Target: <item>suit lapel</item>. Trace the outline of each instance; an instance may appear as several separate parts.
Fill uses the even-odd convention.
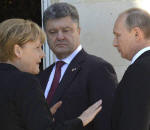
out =
[[[70,85],[78,74],[82,68],[81,65],[83,61],[84,63],[85,57],[86,52],[83,50],[81,50],[72,61],[68,67],[58,87],[55,92],[54,96],[52,100],[52,104],[51,105],[55,104],[56,102],[60,100],[67,88],[68,88],[72,85]]]

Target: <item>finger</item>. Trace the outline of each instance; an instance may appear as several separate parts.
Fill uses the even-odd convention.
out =
[[[94,114],[94,117],[101,111],[102,107],[101,105],[100,107],[95,110],[93,116]]]
[[[101,99],[99,100],[95,103],[94,102],[94,107],[98,107],[98,106],[102,105],[102,100]]]
[[[60,106],[62,105],[62,101],[60,101],[58,102],[50,108],[51,113],[53,114],[51,115],[55,114],[55,113]]]
[[[52,121],[55,122],[55,120],[56,119],[52,118]]]
[[[102,106],[101,106],[95,110],[96,115],[102,110]]]
[[[55,108],[56,110],[62,105],[62,101],[57,102],[54,106],[54,110]]]
[[[101,98],[98,102],[97,107],[96,105],[97,108],[101,106],[102,104],[102,102]]]
[[[93,104],[93,105],[89,107],[91,109],[93,108],[97,108],[102,105],[102,100],[101,99],[99,100]]]
[[[91,106],[85,111],[83,112],[89,113],[93,113],[98,112],[96,110],[98,109],[99,111],[100,106],[101,108],[102,100],[100,100],[98,101]]]

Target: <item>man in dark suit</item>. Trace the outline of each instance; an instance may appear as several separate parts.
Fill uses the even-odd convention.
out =
[[[150,130],[150,14],[147,12],[141,9],[136,8],[132,8],[120,14],[115,23],[113,32],[115,36],[114,41],[114,46],[117,47],[118,51],[120,52],[122,57],[128,59],[126,60],[131,60],[131,64],[127,69],[116,91],[115,100],[113,105],[112,122],[112,130]]]
[[[85,52],[80,44],[80,36],[79,17],[78,13],[75,7],[69,4],[65,3],[56,3],[47,8],[47,9],[44,13],[44,26],[47,36],[49,46],[56,56],[56,64],[55,63],[42,72],[41,72],[39,76],[42,85],[45,92],[45,97],[50,107],[51,106],[61,99],[63,103],[60,109],[56,112],[55,116],[55,120],[59,122],[66,120],[70,120],[78,115],[87,107],[92,104],[99,99],[103,99],[103,107],[102,111],[92,123],[88,125],[85,129],[92,130],[110,130],[110,123],[111,109],[114,91],[116,86],[117,81],[115,72],[113,68],[109,63],[98,57],[89,54]],[[61,61],[65,62],[61,69],[61,73],[60,80],[59,84],[55,90],[55,93],[52,88],[55,77],[54,73],[55,73],[57,61]],[[51,100],[49,100],[49,93],[54,93]]]

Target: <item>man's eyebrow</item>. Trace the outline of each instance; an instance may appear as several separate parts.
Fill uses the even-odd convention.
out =
[[[62,27],[65,28],[72,28],[69,26],[64,26],[66,27]]]

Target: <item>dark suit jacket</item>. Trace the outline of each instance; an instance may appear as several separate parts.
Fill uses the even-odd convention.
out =
[[[56,112],[55,116],[55,120],[58,121],[69,120],[78,116],[88,107],[92,104],[99,99],[103,99],[103,107],[102,112],[100,112],[94,121],[85,128],[85,129],[92,130],[110,130],[110,114],[114,91],[116,86],[116,75],[112,66],[101,58],[91,55],[87,54],[84,50],[81,50],[75,57],[70,64],[67,69],[59,85],[56,90],[50,106],[56,103],[57,101],[62,100],[63,103],[60,109]],[[53,65],[47,68],[47,69],[40,73],[39,77],[41,81],[42,86],[44,90],[46,86],[54,64]]]
[[[35,78],[35,77],[27,73],[20,72],[18,69],[13,66],[9,64],[0,63],[0,115],[0,129],[3,130],[77,130],[83,128],[81,120],[77,119],[73,120],[60,124],[53,124],[52,121],[48,107],[45,101],[45,99],[43,95],[43,92],[39,83]]]
[[[124,75],[122,80],[117,88],[115,100],[113,107],[112,126],[113,130],[150,130],[150,51],[147,51],[138,58],[133,64],[129,66]]]

